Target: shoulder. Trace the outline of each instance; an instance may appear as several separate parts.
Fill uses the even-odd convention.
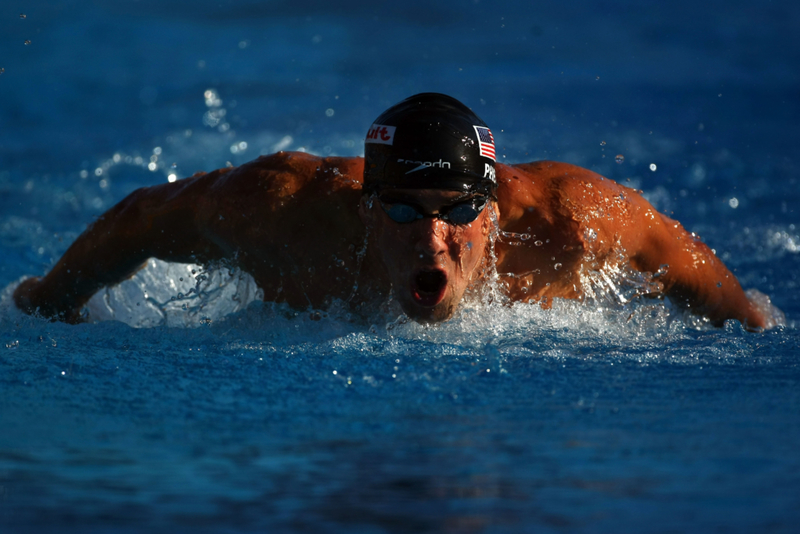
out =
[[[244,193],[249,190],[253,193],[265,193],[277,199],[294,195],[310,187],[321,193],[327,193],[342,189],[360,189],[363,175],[363,158],[329,157],[322,157],[300,152],[279,152],[274,154],[262,156],[252,161],[232,169],[222,169],[206,176],[216,175],[212,188],[222,194],[231,194],[241,189]]]
[[[314,207],[323,213],[356,203],[360,194],[363,169],[363,158],[320,157],[298,152],[280,152],[267,156],[263,156],[237,167],[222,169],[188,179],[198,181],[196,192],[192,195],[197,221],[213,229],[221,225],[233,227],[231,220],[246,221],[250,224],[257,220],[262,223],[292,217],[294,212],[299,210],[307,215]]]
[[[497,164],[498,194],[498,202],[501,215],[501,223],[512,224],[520,219],[527,218],[534,209],[541,215],[549,219],[556,216],[562,209],[561,205],[564,197],[574,195],[574,190],[584,179],[593,182],[604,179],[599,175],[586,169],[570,164],[551,161],[539,161],[511,165]]]
[[[524,189],[552,192],[572,188],[583,183],[598,184],[602,187],[624,187],[588,169],[567,163],[543,160],[535,162],[510,165],[498,164],[498,187],[510,192],[515,190]]]
[[[512,218],[530,207],[560,211],[566,210],[571,212],[586,206],[596,206],[615,198],[638,197],[638,192],[585,168],[566,163],[550,161],[538,161],[511,165],[498,164],[498,198],[501,212]]]

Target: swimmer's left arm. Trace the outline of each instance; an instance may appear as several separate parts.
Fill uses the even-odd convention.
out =
[[[511,263],[536,265],[537,257],[551,258],[564,264],[563,272],[578,272],[586,261],[598,262],[598,267],[617,261],[617,252],[623,252],[633,268],[643,272],[655,273],[667,269],[658,279],[663,285],[663,293],[677,303],[697,314],[704,315],[718,325],[729,319],[737,319],[749,328],[763,328],[768,325],[763,315],[747,297],[736,278],[706,245],[675,221],[657,212],[653,206],[637,192],[586,169],[565,163],[542,161],[510,167],[498,165],[498,174],[504,187],[501,191],[501,213],[509,230],[524,233],[526,227],[543,227],[550,240],[523,258],[528,247],[514,247],[506,255],[507,271],[523,271]],[[563,281],[547,270],[548,265],[542,265],[540,277],[552,283],[552,287]],[[571,296],[567,288],[561,288],[557,296]]]
[[[746,296],[738,280],[709,247],[694,234],[686,231],[679,222],[659,213],[635,191],[626,189],[627,213],[617,215],[621,220],[615,225],[622,245],[630,259],[631,266],[637,270],[651,272],[666,271],[659,279],[664,285],[664,293],[680,306],[707,317],[718,326],[728,319],[737,319],[749,329],[765,328],[767,324],[762,314]]]

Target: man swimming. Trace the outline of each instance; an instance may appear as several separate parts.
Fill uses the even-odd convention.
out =
[[[496,164],[494,139],[488,126],[462,103],[443,94],[425,93],[408,98],[381,114],[367,132],[364,158],[317,157],[302,153],[281,152],[241,165],[137,190],[88,226],[45,277],[25,279],[13,293],[20,310],[70,322],[80,321],[82,308],[96,291],[132,276],[151,256],[165,261],[206,264],[223,260],[251,273],[267,301],[284,302],[297,309],[323,309],[337,299],[359,309],[360,304],[393,295],[409,318],[422,322],[440,322],[452,317],[468,290],[487,284],[495,271],[509,300],[550,304],[553,298],[584,298],[588,273],[612,273],[624,267],[656,275],[653,296],[666,296],[679,305],[718,324],[734,318],[752,330],[772,326],[770,320],[745,294],[736,278],[707,247],[675,221],[659,213],[635,191],[585,169],[568,164],[546,161],[513,165]]]

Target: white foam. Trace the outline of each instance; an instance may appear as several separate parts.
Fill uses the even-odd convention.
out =
[[[168,263],[157,259],[150,259],[144,268],[137,272],[132,278],[112,287],[105,288],[93,296],[87,305],[89,322],[117,320],[134,327],[150,327],[162,325],[173,327],[197,327],[209,321],[244,309],[255,300],[262,300],[263,294],[250,275],[237,269],[222,267],[205,268],[195,264]]]

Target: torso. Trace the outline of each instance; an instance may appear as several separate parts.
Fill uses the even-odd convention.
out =
[[[374,294],[388,294],[389,287],[374,256],[366,249],[365,230],[358,215],[363,169],[363,158],[321,158],[301,153],[281,153],[259,158],[236,169],[218,171],[197,178],[210,181],[196,223],[227,257],[233,257],[242,268],[251,273],[263,290],[265,301],[287,302],[295,308],[323,308],[334,298],[357,304]],[[605,238],[607,246],[597,247],[609,230],[603,227],[603,214],[583,211],[567,198],[578,188],[586,194],[598,192],[591,184],[613,185],[621,191],[628,190],[585,169],[562,163],[538,162],[511,166],[497,164],[499,219],[500,230],[531,236],[501,237],[496,244],[497,268],[513,300],[545,300],[554,297],[577,297],[580,293],[578,272],[589,251],[599,260],[611,247],[613,238]],[[594,220],[600,239],[587,244],[586,235],[588,222]]]

